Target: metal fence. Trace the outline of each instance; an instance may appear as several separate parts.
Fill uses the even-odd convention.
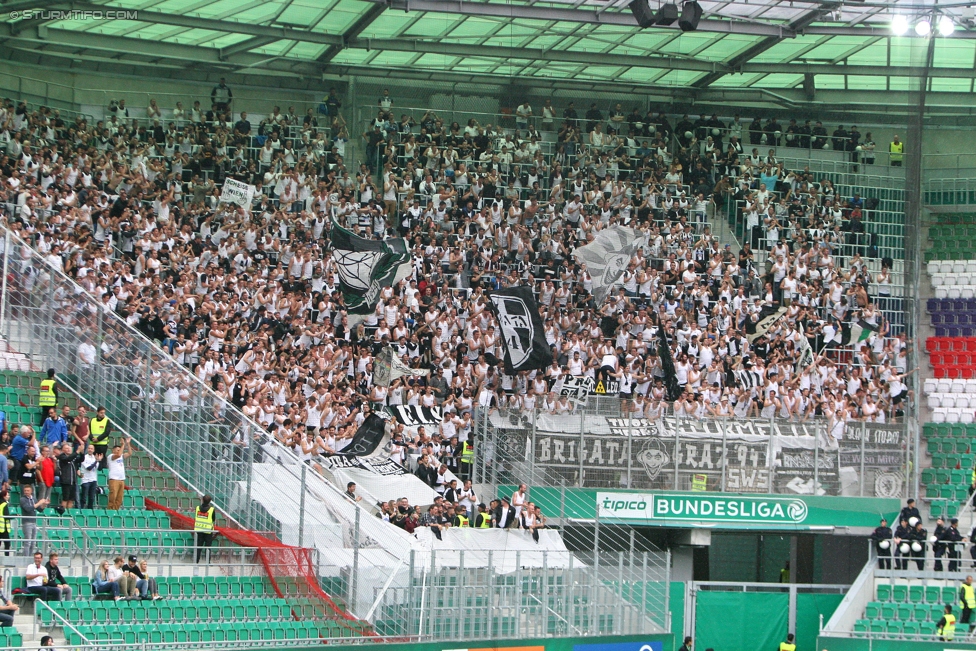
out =
[[[823,419],[803,421],[772,419],[699,419],[669,416],[654,420],[599,415],[582,409],[572,414],[556,416],[542,411],[478,410],[475,429],[483,438],[476,447],[475,479],[488,486],[527,484],[534,487],[677,490],[699,489],[746,493],[905,497],[914,495],[918,452],[913,422],[888,424],[847,422],[843,438],[833,439]]]

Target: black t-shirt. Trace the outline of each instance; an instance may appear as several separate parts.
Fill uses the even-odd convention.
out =
[[[145,577],[142,572],[138,566],[138,562],[134,564],[128,563],[123,565],[121,568],[123,572],[127,571],[131,574],[135,576],[139,579],[144,579]]]

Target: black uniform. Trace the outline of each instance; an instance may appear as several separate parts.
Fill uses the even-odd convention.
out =
[[[976,562],[976,527],[974,527],[969,538],[969,539],[972,544],[970,551],[971,558]],[[973,564],[976,565],[976,563]]]
[[[941,559],[945,555],[946,549],[945,543],[941,542],[941,538],[946,529],[946,528],[940,518],[933,533],[933,535],[937,540],[933,546],[934,555],[936,560],[934,566],[934,571],[943,571],[943,564]]]
[[[891,569],[891,557],[892,531],[890,527],[883,525],[875,529],[870,538],[875,544],[879,559],[879,569]],[[887,549],[880,548],[880,542],[886,540],[890,543]]]
[[[924,570],[924,560],[928,535],[926,530],[919,523],[916,527],[911,536],[911,556],[916,559],[917,570],[921,571]],[[921,547],[917,552],[915,548],[917,546]]]
[[[903,523],[894,530],[894,539],[900,539],[901,542],[898,543],[895,552],[895,570],[907,569],[907,561],[902,560],[902,556],[907,556],[907,554],[903,554],[900,548],[901,544],[908,542],[910,545],[912,533],[911,529],[907,525],[907,523]]]
[[[899,516],[899,522],[903,520],[909,521],[913,517],[917,518],[920,522],[922,520],[921,515],[917,507],[913,506],[907,506],[903,507]]]
[[[959,559],[961,555],[958,543],[962,542],[963,538],[956,525],[952,524],[943,534],[940,539],[947,543],[946,548],[949,559],[948,572],[955,572],[959,571]]]

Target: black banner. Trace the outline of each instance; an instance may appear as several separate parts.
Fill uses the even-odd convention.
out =
[[[399,405],[388,408],[389,413],[400,423],[408,427],[418,426],[422,425],[427,426],[432,426],[439,425],[443,420],[443,413],[441,409],[437,407],[430,408],[418,406]]]
[[[351,442],[336,455],[359,457],[372,454],[384,439],[386,420],[374,413],[370,413],[365,419],[363,423],[357,430]]]
[[[373,460],[351,456],[334,455],[327,457],[322,460],[322,465],[331,470],[348,469],[357,469],[366,470],[380,475],[393,476],[406,474],[406,470],[394,461],[388,459],[384,460]]]
[[[819,450],[815,453],[814,449],[802,448],[781,448],[774,476],[774,487],[776,493],[792,493],[810,495],[838,495],[840,491],[840,480],[838,466],[838,455],[836,451]]]
[[[531,287],[520,286],[491,292],[489,298],[500,327],[504,349],[504,365],[507,374],[536,369],[544,369],[552,364],[553,359],[551,349],[545,337],[544,326]]]

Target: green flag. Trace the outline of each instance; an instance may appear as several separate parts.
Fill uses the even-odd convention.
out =
[[[382,287],[394,285],[410,275],[412,269],[410,253],[405,239],[370,240],[358,236],[333,221],[330,234],[331,248],[338,272],[340,289],[349,315],[365,315],[374,311]]]

